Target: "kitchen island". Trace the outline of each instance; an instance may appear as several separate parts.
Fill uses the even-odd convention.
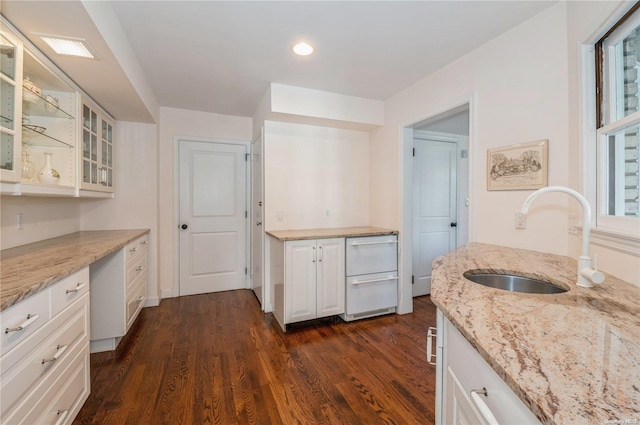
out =
[[[67,276],[122,248],[129,243],[142,236],[149,233],[149,229],[128,230],[82,231],[0,251],[0,312],[45,289]]]
[[[575,286],[577,263],[573,258],[538,252],[485,244],[471,244],[434,259],[431,299],[445,316],[498,375],[543,424],[587,424],[622,423],[640,423],[640,289],[608,274],[603,284],[588,288]],[[515,273],[549,281],[570,290],[559,294],[526,294],[485,287],[462,277],[466,270],[480,270],[497,273]]]

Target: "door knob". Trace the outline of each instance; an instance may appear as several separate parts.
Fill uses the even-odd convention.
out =
[[[263,223],[259,221],[257,222],[256,223],[257,226],[261,226],[262,224]]]
[[[453,222],[449,224],[451,225],[449,226],[453,227],[457,227],[457,223],[455,222]]]
[[[185,230],[188,228],[188,225],[186,224],[182,224],[181,227],[184,231]]]

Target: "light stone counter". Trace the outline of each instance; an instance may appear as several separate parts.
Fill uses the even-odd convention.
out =
[[[289,230],[282,230],[266,231],[267,234],[281,241],[296,240],[321,239],[326,238],[352,237],[367,236],[375,236],[393,234],[398,234],[399,231],[367,226],[362,226],[358,227],[327,228],[313,229]]]
[[[4,310],[107,255],[123,247],[132,241],[148,233],[148,229],[135,230],[84,231],[0,251],[0,311]]]
[[[607,274],[605,283],[591,288],[576,287],[577,261],[568,257],[484,244],[470,244],[434,260],[431,298],[444,314],[544,424],[573,424],[640,423],[640,289]],[[518,272],[549,280],[570,289],[567,293],[548,295],[514,293],[483,286],[465,279],[462,274],[471,268],[495,272]]]

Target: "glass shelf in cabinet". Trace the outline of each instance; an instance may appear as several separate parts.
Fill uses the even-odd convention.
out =
[[[54,104],[50,102],[43,97],[33,92],[23,88],[23,114],[26,114],[34,116],[39,116],[69,119],[74,119],[74,117]],[[34,100],[30,101],[26,99],[27,97]]]
[[[23,126],[23,130],[24,140],[28,145],[34,146],[57,147],[73,148],[74,146],[68,143],[55,138],[45,134],[28,128]]]

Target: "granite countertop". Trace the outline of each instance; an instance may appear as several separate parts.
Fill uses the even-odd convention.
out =
[[[269,235],[281,241],[296,240],[320,239],[327,238],[350,237],[369,236],[374,236],[394,234],[398,234],[398,230],[392,230],[381,228],[366,226],[358,227],[327,228],[313,229],[287,230],[275,230],[265,232]]]
[[[148,233],[149,229],[133,230],[83,231],[0,251],[0,311],[4,310],[107,255],[123,247],[132,241]]]
[[[640,423],[640,289],[608,274],[603,284],[588,288],[576,287],[577,261],[571,258],[526,250],[483,244],[472,244],[434,259],[431,299],[472,345],[544,424],[603,424],[616,419],[620,423]],[[471,269],[500,272],[521,272],[530,276],[546,279],[570,289],[567,293],[547,295],[515,293],[483,286],[465,279],[461,274]]]

